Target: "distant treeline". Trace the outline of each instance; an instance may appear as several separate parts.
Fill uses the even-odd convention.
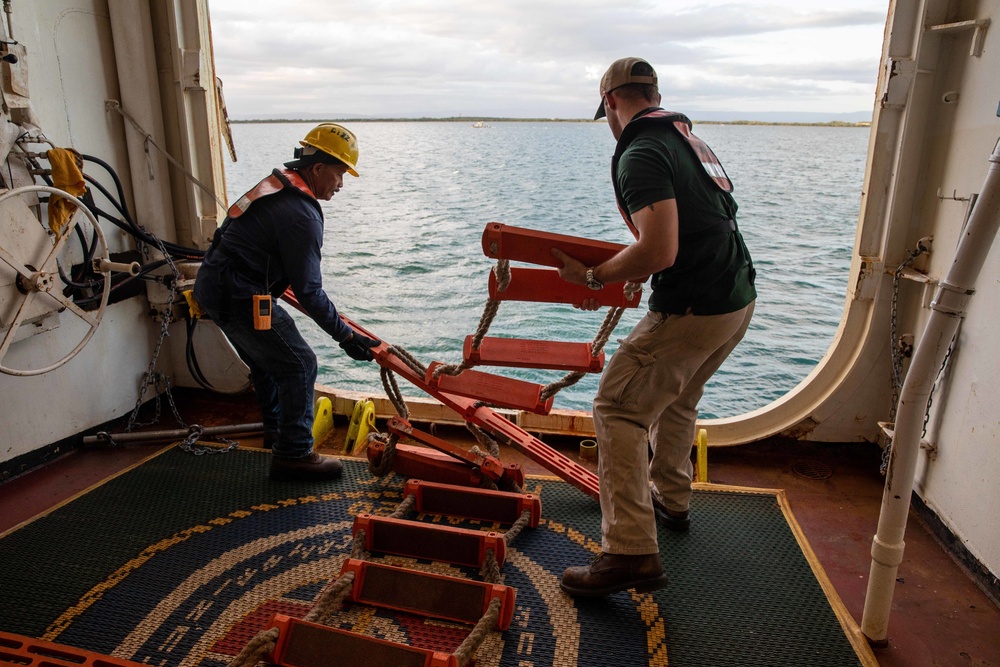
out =
[[[349,123],[382,122],[427,122],[504,123],[553,122],[579,123],[606,122],[583,119],[531,118],[475,117],[444,117],[438,118],[422,117],[420,118],[364,118],[292,119],[265,119],[243,120],[230,119],[231,123],[237,124],[246,123],[303,123],[327,121]],[[694,124],[717,125],[791,126],[834,127],[870,127],[870,121],[852,122],[837,121],[821,122],[776,122],[741,120],[728,121],[714,120],[692,120]]]
[[[704,120],[694,120],[693,123],[698,124],[727,125],[746,125],[769,126],[792,126],[847,127],[868,127],[871,125],[870,121],[848,122],[840,121],[818,122],[782,122],[748,121],[741,120],[729,121]]]

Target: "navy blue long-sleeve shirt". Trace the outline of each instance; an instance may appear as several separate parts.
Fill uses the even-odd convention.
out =
[[[238,218],[227,218],[221,229],[222,236],[217,246],[207,254],[198,274],[195,289],[195,298],[208,312],[251,312],[252,295],[268,293],[277,298],[290,286],[304,309],[319,326],[338,342],[350,337],[352,329],[340,319],[336,307],[323,289],[321,270],[321,251],[323,240],[324,221],[319,202],[294,188],[286,188],[277,193],[258,199]]]

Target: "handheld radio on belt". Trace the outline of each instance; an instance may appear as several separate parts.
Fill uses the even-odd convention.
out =
[[[252,296],[253,304],[253,321],[255,330],[269,330],[271,327],[271,295],[267,294],[261,295],[257,294]]]

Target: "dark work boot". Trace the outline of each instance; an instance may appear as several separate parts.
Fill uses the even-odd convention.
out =
[[[338,478],[342,473],[342,464],[340,460],[331,456],[324,456],[314,451],[309,456],[296,459],[280,458],[272,456],[270,468],[270,476],[271,480],[294,481],[326,481]]]
[[[648,592],[667,587],[668,579],[663,570],[659,554],[628,555],[612,554],[601,552],[589,566],[568,567],[562,575],[561,588],[570,595],[577,597],[601,597],[628,589],[634,589],[639,593]]]
[[[652,502],[657,521],[662,526],[674,532],[683,532],[689,530],[691,521],[688,510],[678,511],[669,509],[664,505],[658,501],[655,495],[651,494]]]

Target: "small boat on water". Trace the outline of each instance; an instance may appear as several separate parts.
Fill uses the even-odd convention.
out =
[[[736,664],[759,664],[763,637],[787,641],[803,664],[832,664],[845,642],[858,664],[1000,664],[1000,494],[1000,432],[996,415],[1000,250],[994,244],[1000,213],[1000,33],[989,27],[1000,0],[889,4],[855,247],[842,319],[830,350],[806,379],[774,403],[743,415],[701,422],[702,499],[704,535],[738,537],[737,546],[677,562],[666,597],[621,595],[616,634],[603,636],[600,611],[563,599],[550,579],[567,553],[576,558],[595,548],[594,463],[578,444],[594,435],[589,413],[551,409],[548,403],[490,409],[436,386],[402,357],[386,350],[379,362],[418,388],[402,397],[388,382],[385,397],[316,386],[320,447],[349,458],[353,477],[344,487],[297,489],[252,483],[266,457],[244,366],[215,325],[191,319],[186,293],[227,207],[223,157],[231,137],[213,59],[208,3],[193,0],[119,2],[64,0],[44,3],[5,3],[2,67],[0,234],[0,556],[8,580],[0,584],[0,664],[25,664],[32,653],[80,664],[77,651],[116,664],[212,665],[235,661],[272,618],[283,618],[269,649],[292,664],[319,664],[315,651],[298,662],[287,651],[356,641],[302,622],[338,581],[370,579],[398,611],[393,589],[459,600],[457,578],[490,585],[480,603],[446,611],[431,624],[360,611],[377,595],[358,589],[346,625],[371,632],[375,642],[351,645],[354,656],[381,655],[385,664],[403,664],[386,642],[436,628],[428,664],[455,664],[470,657],[469,627],[494,614],[475,648],[482,664],[615,664],[598,647],[609,644],[631,664],[700,664],[697,647],[726,646]],[[775,544],[784,539],[832,623],[795,639],[789,625],[768,625],[775,612],[734,600],[769,575],[748,547],[765,529],[742,532],[727,495],[749,488],[768,491]],[[374,438],[352,458],[342,443],[361,422],[372,432],[402,434],[398,460],[478,484],[516,479],[516,487],[451,502],[452,509],[516,503],[516,516],[481,513],[452,520],[431,498],[438,487],[407,486],[412,473],[370,474],[385,443]],[[682,624],[725,576],[733,559],[760,564],[720,595],[727,613],[698,628]],[[411,544],[438,544],[397,523],[414,514],[453,529],[437,549],[400,555]],[[182,434],[141,424],[162,409],[186,416]],[[364,564],[371,551],[398,554],[376,564],[434,575],[424,580]],[[694,528],[690,543],[664,535],[664,557],[681,557],[699,538]],[[241,444],[202,449],[208,434]],[[745,628],[744,644],[727,645],[734,627]],[[760,593],[768,600],[786,600],[781,590]]]

